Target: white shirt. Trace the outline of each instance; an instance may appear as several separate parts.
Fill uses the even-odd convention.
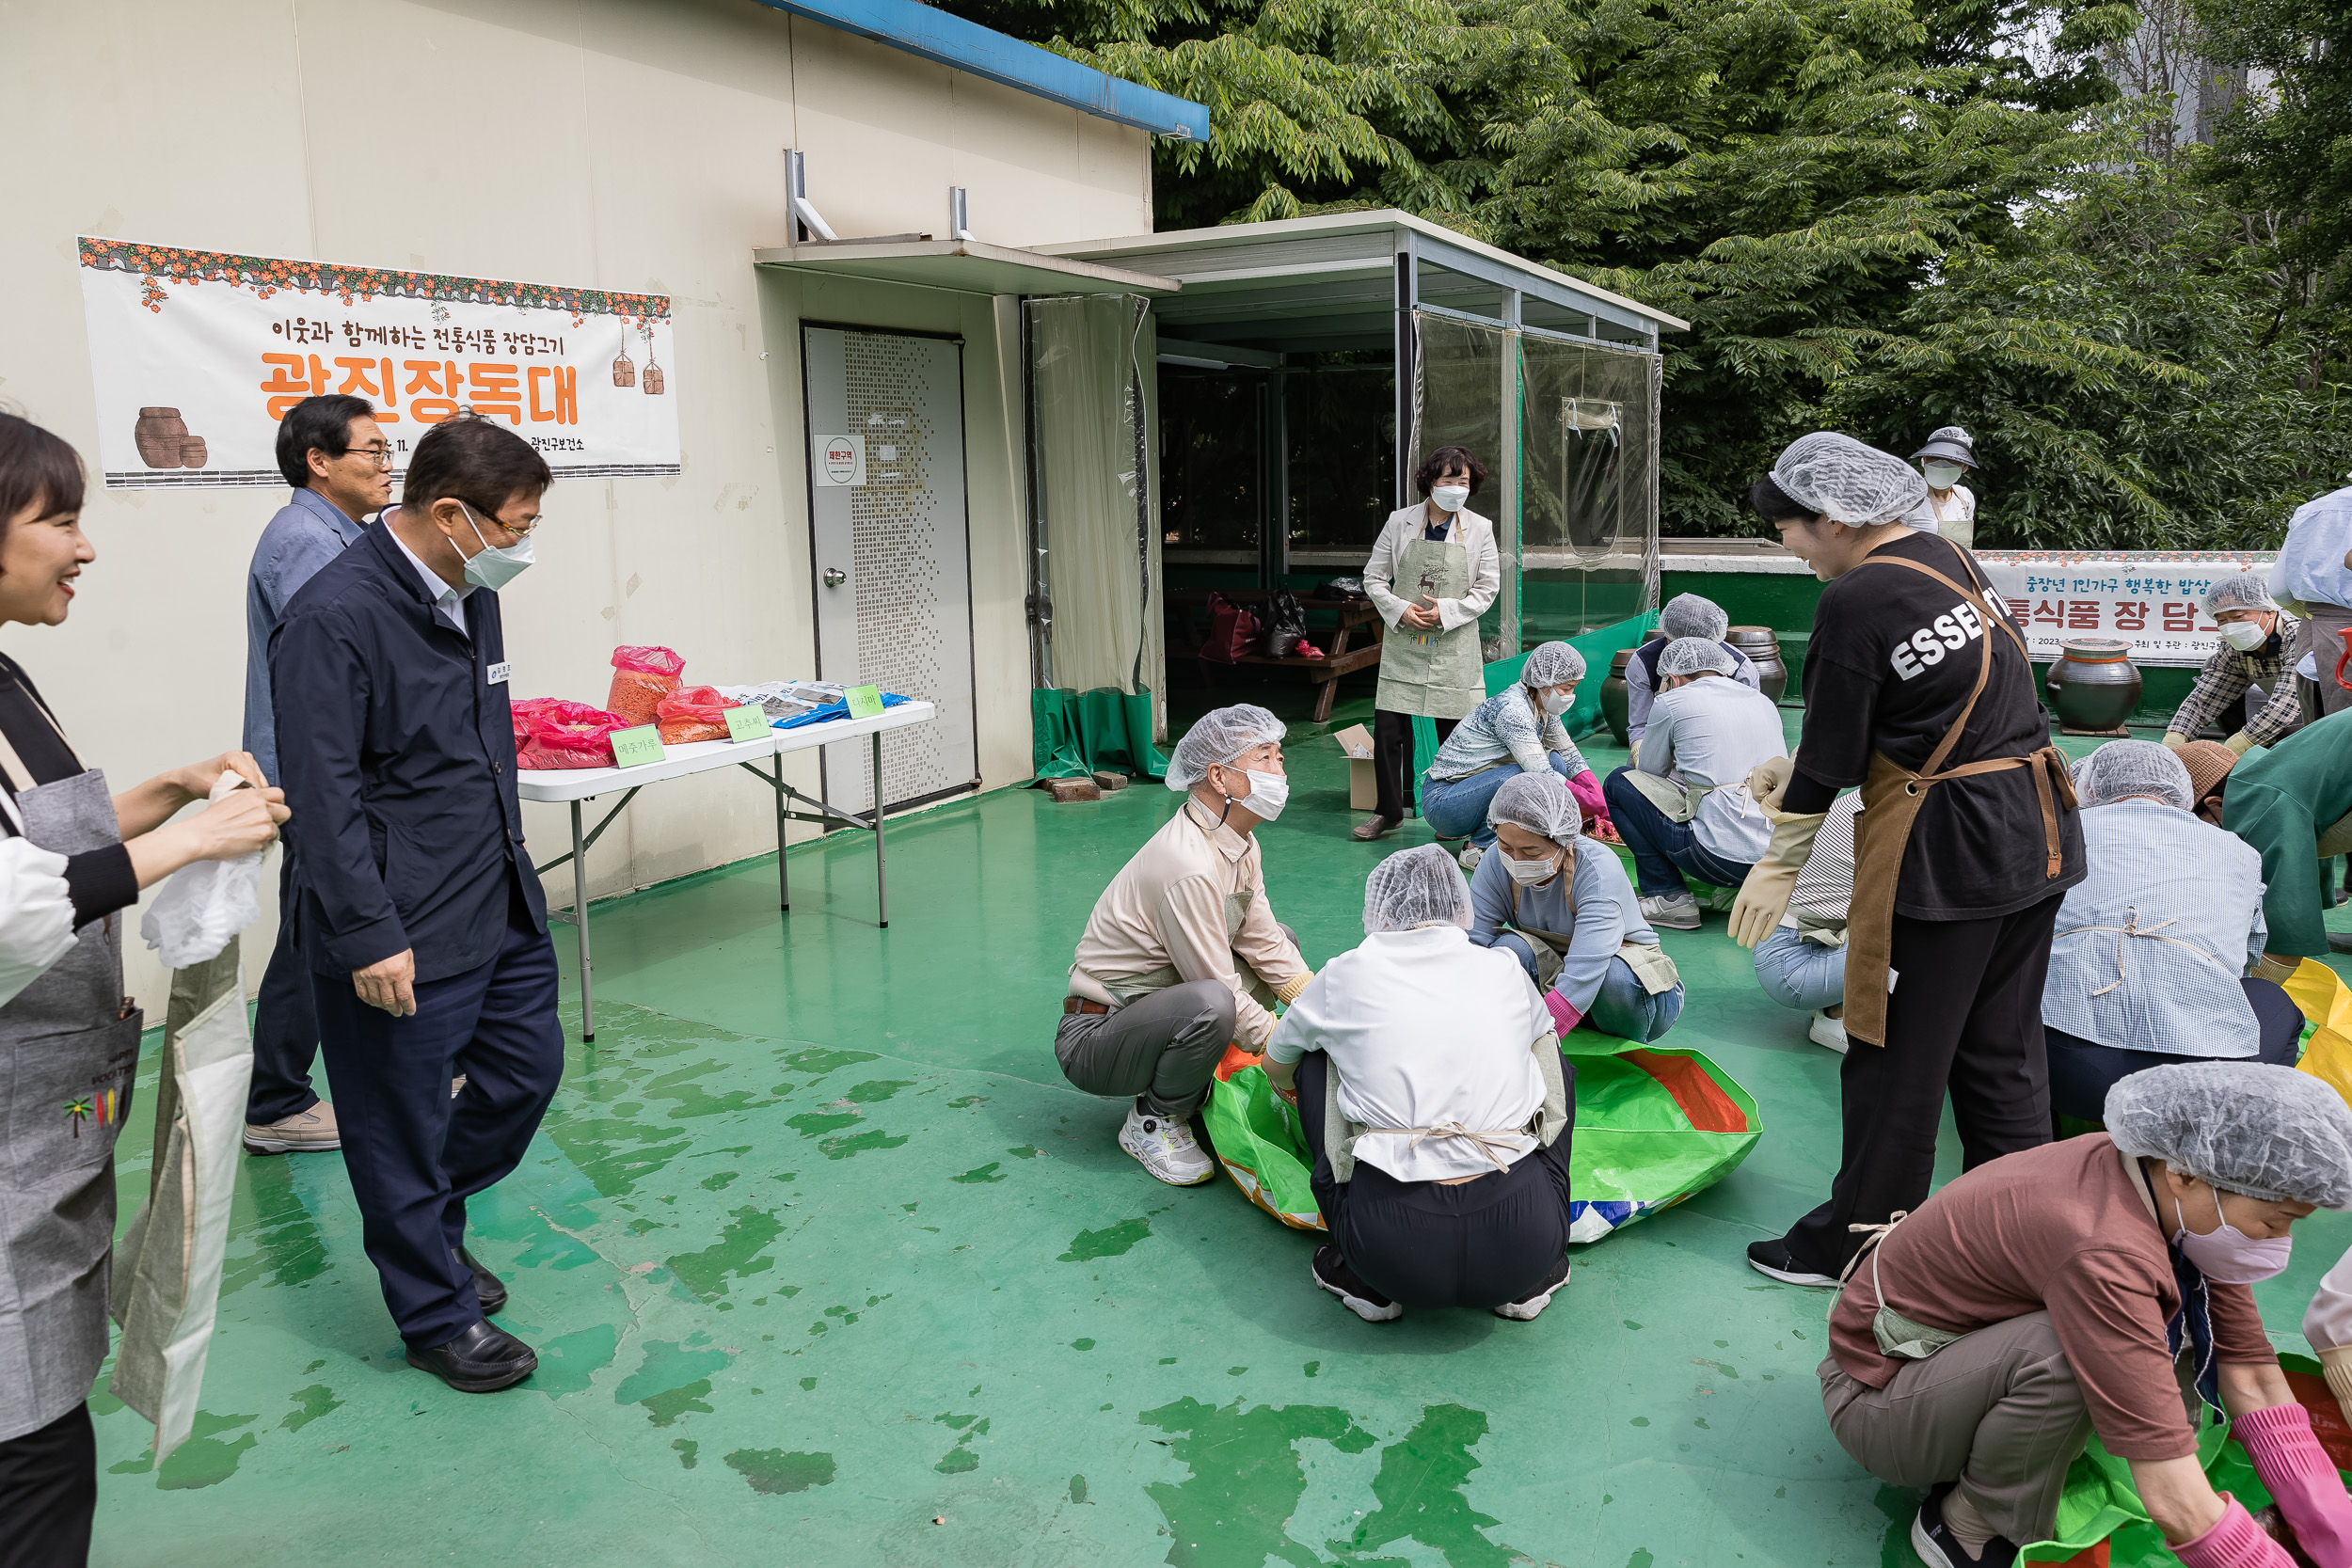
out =
[[[1964,483],[1956,482],[1942,503],[1937,503],[1931,490],[1916,508],[1903,514],[1899,520],[1910,527],[1926,532],[1938,532],[1940,524],[1973,524],[1977,499]]]
[[[428,595],[441,618],[462,634],[469,634],[464,618],[463,600],[472,590],[471,585],[462,588],[453,588],[411,549],[396,531],[390,531],[390,535],[418,573]]]
[[[0,838],[0,1006],[9,1002],[74,946],[76,938],[70,891],[65,877],[68,857],[38,847],[27,839],[12,835]],[[16,827],[14,806],[6,805],[10,828]]]
[[[1337,1102],[1345,1117],[1374,1129],[1426,1129],[1449,1120],[1471,1131],[1501,1134],[1498,1157],[1512,1164],[1537,1146],[1521,1129],[1544,1103],[1545,1085],[1531,1046],[1554,1035],[1549,1013],[1514,954],[1472,945],[1465,929],[1447,925],[1368,935],[1360,946],[1329,960],[1291,1005],[1267,1046],[1272,1061],[1294,1064],[1309,1050],[1325,1051],[1339,1077]],[[1459,1138],[1416,1139],[1407,1133],[1369,1132],[1356,1145],[1355,1155],[1403,1181],[1440,1180],[1494,1171],[1495,1164],[1474,1143]]]
[[[1761,693],[1728,677],[1710,674],[1656,697],[1637,766],[1645,772],[1665,775],[1691,791],[1708,788],[1692,817],[1693,837],[1712,855],[1727,864],[1753,864],[1770,845],[1773,827],[1745,788],[1746,774],[1758,763],[1785,754],[1788,746],[1778,708]]]
[[[1465,507],[1451,516],[1447,541],[1462,543],[1468,555],[1470,583],[1467,594],[1457,599],[1437,598],[1440,630],[1448,632],[1477,621],[1495,600],[1501,587],[1500,556],[1491,522]],[[1420,502],[1391,514],[1375,544],[1363,573],[1364,589],[1390,629],[1397,626],[1407,605],[1422,596],[1419,587],[1407,584],[1409,592],[1401,597],[1392,588],[1400,554],[1410,540],[1421,537],[1428,520],[1426,504]]]

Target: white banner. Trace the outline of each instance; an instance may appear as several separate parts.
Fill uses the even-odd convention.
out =
[[[2069,637],[2105,637],[2128,641],[2134,662],[2142,666],[2201,666],[2219,645],[2217,628],[2202,612],[2201,599],[2214,581],[2249,569],[2267,576],[2276,552],[2056,553],[1980,550],[1976,557],[2025,631],[2032,658],[2055,661]]]
[[[424,430],[462,409],[510,421],[561,476],[673,475],[681,471],[669,297],[205,252],[82,236],[78,244],[99,420],[101,465],[108,489],[284,485],[274,452],[278,425],[287,409],[307,396],[336,393],[367,398],[393,448],[396,478]]]

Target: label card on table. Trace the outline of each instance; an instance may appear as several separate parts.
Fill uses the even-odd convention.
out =
[[[650,724],[612,732],[609,737],[612,744],[617,767],[628,767],[660,762],[665,755],[658,724]]]
[[[768,714],[762,705],[751,704],[728,708],[725,713],[729,739],[735,743],[758,739],[767,735],[771,727]]]
[[[877,716],[883,711],[883,702],[878,686],[869,685],[848,689],[846,695],[850,719],[860,719]]]

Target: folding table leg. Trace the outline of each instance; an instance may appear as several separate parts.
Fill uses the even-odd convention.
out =
[[[582,1042],[592,1043],[595,1038],[593,1017],[588,898],[581,821],[581,801],[575,800],[570,803],[570,816],[575,889],[573,914],[578,936],[580,982],[582,1006]]]
[[[872,820],[876,841],[878,905],[881,929],[888,927],[883,843],[883,826],[886,798],[882,774],[882,736],[879,731],[872,736],[873,778]]]
[[[779,863],[780,908],[787,914],[789,910],[788,870],[786,862],[787,810],[787,801],[782,779],[782,752],[773,755],[771,770],[774,791],[775,821]]]

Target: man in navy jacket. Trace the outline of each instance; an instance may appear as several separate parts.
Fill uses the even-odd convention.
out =
[[[464,1391],[487,1392],[517,1382],[536,1367],[532,1350],[488,1323],[507,1292],[465,1249],[466,1199],[505,1177],[520,1161],[561,1077],[556,968],[541,889],[524,849],[498,588],[526,565],[549,469],[523,439],[491,421],[464,416],[433,427],[412,452],[399,510],[320,570],[290,603],[269,650],[282,783],[309,830],[300,842],[294,941],[310,969],[345,1159],[372,1260],[411,1363]]]

